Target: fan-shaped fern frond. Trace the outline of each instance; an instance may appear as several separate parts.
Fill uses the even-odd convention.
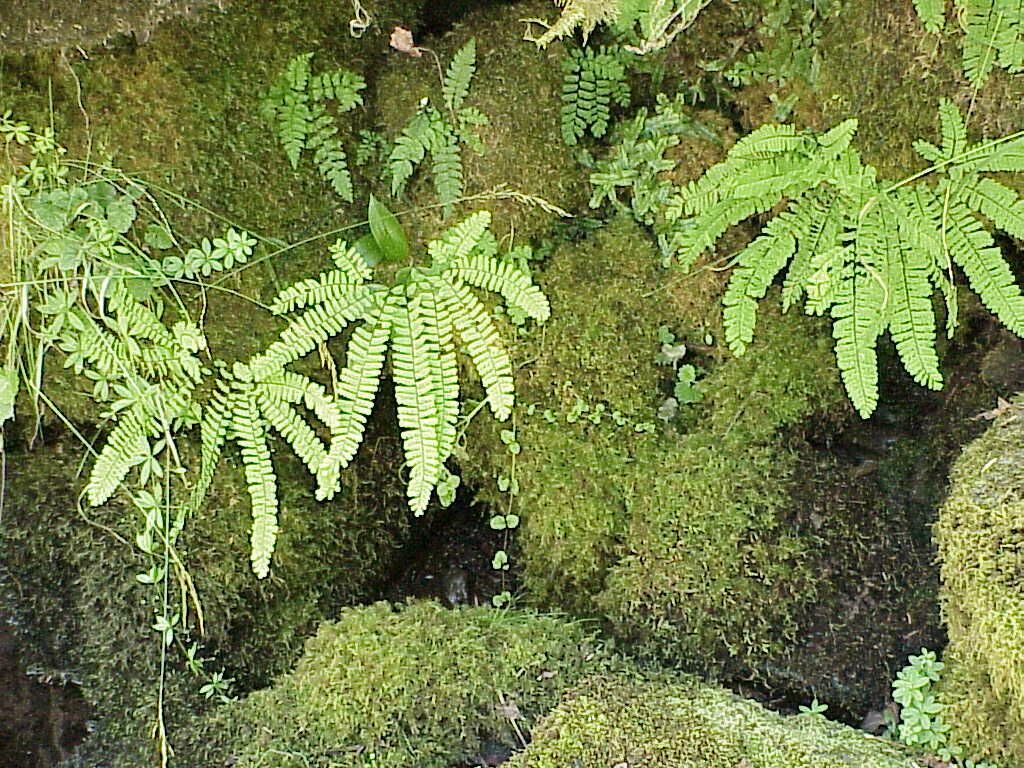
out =
[[[937,287],[946,299],[948,332],[956,325],[955,288],[950,277],[953,263],[959,265],[984,303],[1011,331],[1024,335],[1024,299],[1010,269],[979,216],[1015,237],[1024,237],[1024,203],[1011,188],[979,174],[981,169],[1016,166],[1021,151],[1015,140],[970,146],[962,115],[952,103],[944,102],[939,109],[941,147],[918,141],[918,151],[937,166],[891,186],[876,179],[876,172],[849,146],[855,124],[848,122],[819,137],[784,126],[765,127],[737,143],[724,160],[680,192],[679,211],[691,214],[676,227],[674,245],[684,267],[713,244],[729,226],[756,213],[765,213],[783,200],[790,201],[786,210],[772,218],[758,237],[741,252],[723,299],[726,340],[735,354],[742,354],[753,339],[757,304],[778,274],[788,267],[782,294],[784,309],[804,297],[808,313],[831,313],[838,366],[848,393],[859,414],[866,417],[876,408],[878,398],[877,341],[888,329],[904,367],[918,383],[937,390],[942,383],[935,346],[935,315],[931,296]]]
[[[966,76],[973,87],[978,88],[985,84],[995,65],[1004,68],[1012,73],[1021,71],[1024,65],[1024,4],[1020,0],[954,0],[961,17],[965,35],[963,43],[963,66]],[[945,3],[940,0],[914,0],[914,4],[925,28],[930,32],[940,32],[944,23]]]

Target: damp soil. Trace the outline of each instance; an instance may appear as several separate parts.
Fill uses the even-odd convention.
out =
[[[69,758],[75,749],[87,736],[88,707],[74,683],[55,675],[27,674],[21,662],[22,652],[14,632],[8,624],[0,623],[0,768],[50,768]]]

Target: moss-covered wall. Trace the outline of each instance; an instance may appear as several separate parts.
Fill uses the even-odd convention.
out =
[[[533,613],[478,608],[446,609],[434,602],[422,601],[396,607],[383,603],[343,611],[337,621],[323,624],[295,669],[269,688],[216,711],[190,727],[180,755],[185,764],[207,766],[229,764],[247,768],[272,764],[281,768],[344,768],[353,766],[444,768],[474,757],[488,738],[514,745],[557,700],[561,690],[575,683],[586,670],[599,669],[613,663],[584,625]]]
[[[1021,565],[1024,542],[1024,403],[1020,398],[986,433],[966,448],[951,474],[951,488],[935,529],[942,565],[942,606],[949,633],[949,644],[944,656],[946,668],[942,685],[942,698],[948,707],[946,720],[953,725],[955,738],[972,754],[978,754],[1004,765],[1024,764],[1024,570]]]
[[[720,689],[685,678],[664,676],[642,677],[635,673],[588,677],[534,730],[531,745],[510,761],[509,768],[562,768],[566,766],[657,766],[664,768],[869,768],[914,768],[918,763],[885,741],[814,715],[784,717]]]
[[[551,255],[538,279],[552,302],[552,320],[523,337],[516,357],[525,361],[518,377],[521,404],[514,418],[522,453],[515,457],[516,507],[523,521],[519,539],[528,600],[608,619],[616,633],[663,657],[706,669],[729,657],[746,658],[774,646],[791,630],[795,607],[814,596],[813,580],[804,565],[808,544],[785,518],[797,444],[788,441],[785,429],[842,402],[829,341],[816,324],[796,315],[782,316],[766,306],[758,329],[759,340],[743,359],[704,343],[717,335],[722,274],[711,270],[665,281],[648,238],[634,223],[620,219],[582,241],[563,244]],[[695,343],[687,359],[703,369],[704,402],[682,407],[682,417],[664,425],[655,413],[671,389],[672,370],[655,364],[658,325],[667,323],[683,341]],[[494,487],[494,477],[511,472],[511,461],[489,420],[479,418],[470,432],[468,456],[463,465],[469,482],[497,505],[508,502]],[[652,433],[635,431],[644,422],[654,425]]]

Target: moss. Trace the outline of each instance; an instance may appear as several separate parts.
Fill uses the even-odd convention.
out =
[[[944,660],[947,665],[942,691],[956,739],[971,752],[1010,766],[1024,761],[1024,580],[1021,555],[1024,550],[1024,534],[1020,522],[1024,513],[1024,428],[1019,403],[963,452],[951,475],[951,488],[935,529],[941,562],[941,594],[943,613],[949,630],[949,644]]]
[[[619,219],[587,240],[558,248],[539,280],[552,302],[553,319],[524,339],[516,357],[527,361],[517,379],[522,404],[515,418],[522,450],[514,466],[520,491],[514,500],[524,523],[519,534],[526,592],[536,603],[607,617],[618,635],[637,641],[644,650],[698,667],[713,667],[728,657],[747,658],[777,644],[792,627],[794,608],[813,596],[813,582],[803,563],[807,545],[786,523],[789,483],[796,459],[785,430],[841,401],[829,339],[804,317],[780,315],[765,303],[755,347],[742,359],[703,345],[705,333],[717,333],[722,273],[705,270],[666,287],[650,244],[634,223]],[[690,360],[704,369],[705,402],[685,408],[683,420],[650,433],[636,433],[636,425],[656,421],[655,411],[671,387],[671,372],[655,364],[656,328],[666,322],[683,341],[696,341]],[[492,486],[494,476],[509,472],[510,462],[489,421],[476,421],[462,468],[489,501],[506,503]]]
[[[383,603],[343,611],[337,621],[323,624],[294,671],[238,703],[221,709],[193,729],[193,753],[183,758],[187,764],[214,765],[226,759],[238,767],[264,765],[269,754],[280,768],[326,766],[415,766],[443,768],[473,756],[487,736],[514,742],[513,720],[519,733],[529,730],[536,718],[555,704],[561,689],[576,682],[585,670],[605,665],[608,660],[583,625],[532,613],[479,608],[447,609],[425,600],[396,608]]]
[[[443,37],[418,41],[436,53],[443,67],[471,36],[477,39],[477,68],[466,104],[476,107],[489,117],[489,125],[479,130],[485,148],[482,154],[463,149],[466,195],[480,194],[501,187],[537,196],[572,211],[585,204],[585,171],[577,165],[572,151],[563,144],[560,133],[561,87],[563,46],[558,42],[541,51],[523,42],[520,18],[550,14],[550,1],[533,0],[525,3],[495,5],[472,12]],[[419,98],[427,95],[435,106],[443,105],[437,68],[431,55],[415,58],[395,55],[378,78],[375,100],[388,136],[396,137],[417,108]],[[494,214],[494,231],[500,238],[514,235],[517,242],[524,242],[546,231],[555,217],[538,208],[504,199],[470,203],[473,208],[488,207]],[[431,181],[421,169],[411,184],[408,198],[418,209],[437,204]],[[423,240],[433,237],[442,227],[437,209],[419,211],[416,225]]]
[[[40,662],[73,671],[82,679],[84,696],[95,706],[98,730],[85,748],[88,755],[112,765],[140,765],[148,752],[159,678],[159,641],[150,628],[158,603],[158,592],[137,583],[134,576],[150,566],[131,543],[139,527],[136,513],[116,503],[76,516],[77,472],[82,450],[69,440],[32,451],[9,453],[6,505],[0,553],[8,594],[2,603],[16,608],[27,631],[35,633],[31,645],[48,651]],[[335,615],[341,606],[369,597],[382,577],[389,572],[410,523],[400,478],[388,469],[399,461],[397,441],[377,440],[375,460],[344,473],[342,494],[330,503],[316,503],[305,467],[281,445],[275,459],[281,490],[280,533],[270,578],[258,582],[249,569],[249,501],[241,471],[230,454],[223,462],[203,513],[188,522],[178,547],[197,589],[204,612],[206,636],[200,638],[190,604],[192,637],[204,641],[204,654],[217,656],[210,669],[223,669],[243,691],[266,683],[293,663],[305,640],[323,618]],[[167,702],[171,744],[181,736],[177,728],[183,713],[203,706],[196,693],[202,681],[185,672],[181,648],[170,649]],[[372,434],[382,434],[381,424],[371,424]]]
[[[531,745],[507,764],[512,768],[561,768],[565,766],[657,765],[666,768],[814,768],[824,765],[833,768],[912,768],[918,764],[887,743],[856,730],[813,715],[784,717],[720,689],[685,678],[658,676],[643,678],[618,674],[587,678],[534,730]]]

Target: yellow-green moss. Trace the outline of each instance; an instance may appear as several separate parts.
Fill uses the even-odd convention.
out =
[[[509,768],[563,768],[567,766],[658,766],[662,768],[862,768],[914,768],[917,763],[886,742],[816,715],[782,716],[718,688],[687,678],[663,676],[640,678],[634,675],[618,674],[586,678],[534,730],[531,745],[508,763]]]
[[[492,5],[470,13],[442,38],[417,41],[435,52],[443,67],[472,36],[476,38],[477,68],[466,103],[486,113],[490,124],[478,130],[485,149],[482,154],[463,149],[466,195],[480,194],[501,187],[538,196],[571,211],[583,205],[586,198],[586,171],[577,164],[572,150],[563,144],[560,129],[563,44],[555,43],[543,51],[522,41],[522,18],[550,13],[549,0],[533,0],[525,3]],[[438,69],[431,55],[415,58],[395,54],[378,78],[375,99],[388,136],[395,137],[415,112],[422,97],[429,96],[433,106],[443,107]],[[469,202],[465,211],[485,207],[494,213],[494,232],[500,237],[514,235],[518,243],[545,232],[555,217],[539,208],[503,199]],[[421,165],[407,195],[414,206],[424,207],[438,204],[427,167]],[[420,210],[409,222],[427,240],[441,230],[440,210]]]
[[[191,744],[182,754],[186,764],[220,765],[224,759],[241,768],[272,764],[280,768],[341,768],[352,766],[444,768],[471,757],[488,736],[515,743],[512,719],[520,733],[528,732],[536,718],[554,705],[561,690],[577,681],[585,670],[607,665],[608,660],[583,625],[533,613],[479,608],[448,609],[424,600],[396,608],[383,603],[343,611],[336,622],[324,623],[294,670],[271,686],[219,711],[192,729]]]
[[[935,532],[942,564],[942,606],[949,633],[942,692],[956,740],[971,754],[978,754],[1004,765],[1024,764],[1024,552],[1024,414],[1018,398],[1016,406],[966,449],[952,471],[950,495],[941,509]]]
[[[517,378],[521,403],[515,419],[523,451],[515,458],[524,584],[530,601],[608,618],[617,634],[660,656],[706,668],[730,656],[746,658],[778,643],[792,627],[794,608],[814,595],[813,580],[803,562],[808,545],[784,522],[795,452],[784,430],[842,400],[829,340],[817,324],[795,314],[781,316],[769,300],[763,308],[756,345],[742,359],[704,346],[704,334],[718,329],[723,274],[709,270],[667,283],[645,234],[634,223],[620,219],[584,241],[561,246],[538,278],[552,302],[552,320],[526,337],[516,354],[525,363]],[[655,365],[657,326],[666,323],[684,340],[697,342],[688,360],[704,368],[705,402],[685,407],[683,420],[664,428],[654,414],[671,388],[671,370]],[[490,423],[479,419],[472,428],[464,468],[469,482],[491,501],[504,505],[507,498],[494,489],[493,478],[512,466]],[[643,421],[659,424],[654,434],[634,431]],[[590,410],[573,420],[576,401],[585,402]],[[612,414],[617,411],[625,424],[617,427]]]

